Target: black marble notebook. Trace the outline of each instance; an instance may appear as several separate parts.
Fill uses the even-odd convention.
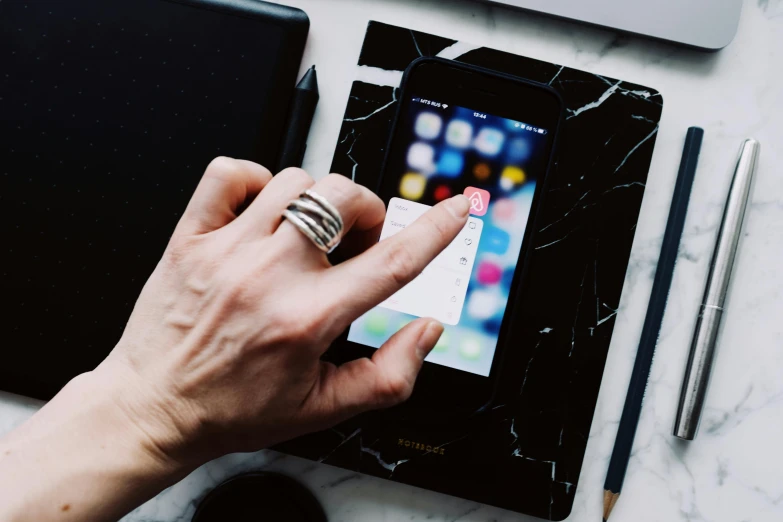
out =
[[[568,110],[542,211],[543,226],[535,233],[530,290],[523,298],[521,312],[514,320],[519,327],[506,356],[498,395],[492,411],[458,423],[423,426],[398,422],[399,416],[388,412],[372,413],[347,422],[331,430],[307,436],[280,446],[280,450],[337,466],[553,520],[563,520],[571,511],[630,253],[662,109],[662,98],[656,90],[627,82],[445,38],[370,21],[331,169],[374,189],[396,108],[399,82],[407,65],[420,56],[438,56],[481,66],[550,85],[560,93]]]

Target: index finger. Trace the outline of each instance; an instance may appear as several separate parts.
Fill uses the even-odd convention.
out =
[[[396,234],[378,243],[363,253],[326,271],[327,282],[334,310],[338,311],[343,327],[392,295],[420,274],[429,263],[445,248],[450,244],[465,225],[469,214],[470,204],[465,196],[457,195],[434,206],[410,225]]]

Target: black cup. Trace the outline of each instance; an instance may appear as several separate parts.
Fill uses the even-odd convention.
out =
[[[198,506],[192,518],[192,522],[327,522],[326,516],[319,502],[307,488],[297,481],[282,474],[262,471],[243,474],[231,478],[219,485],[204,497]]]

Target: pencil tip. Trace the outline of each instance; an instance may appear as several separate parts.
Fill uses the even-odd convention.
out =
[[[604,490],[604,503],[603,522],[607,522],[612,511],[618,499],[620,494],[619,492],[615,493],[609,490]]]

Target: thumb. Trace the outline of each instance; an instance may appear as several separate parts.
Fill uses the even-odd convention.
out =
[[[317,418],[323,418],[323,424],[334,424],[359,413],[372,409],[390,407],[406,400],[412,393],[416,378],[422,366],[424,359],[434,347],[443,332],[443,326],[435,319],[417,319],[396,333],[381,346],[370,359],[364,357],[336,367],[325,368],[321,373],[321,381],[312,405],[316,411],[307,412]]]

